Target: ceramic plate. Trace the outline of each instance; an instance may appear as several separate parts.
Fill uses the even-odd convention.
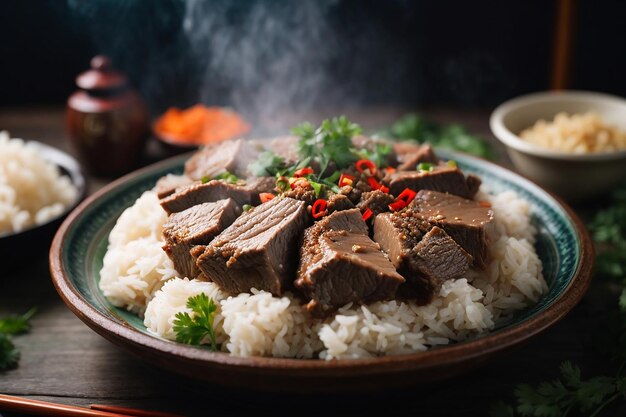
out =
[[[499,166],[470,156],[439,150],[441,157],[456,160],[464,172],[478,174],[493,192],[512,190],[532,203],[532,221],[539,231],[536,247],[542,262],[549,290],[537,304],[518,314],[513,320],[478,338],[415,354],[337,361],[286,359],[254,357],[243,358],[164,340],[149,334],[139,317],[110,305],[98,288],[99,274],[107,245],[107,238],[119,215],[145,191],[153,186],[158,178],[167,173],[182,173],[184,161],[189,155],[164,161],[126,176],[104,188],[81,204],[65,221],[55,237],[50,255],[52,277],[59,293],[70,309],[91,328],[106,338],[154,365],[191,377],[221,384],[279,390],[331,390],[373,388],[382,385],[391,386],[452,377],[480,365],[495,354],[510,348],[538,334],[565,316],[583,296],[589,284],[594,255],[588,234],[580,221],[566,205],[529,181]]]

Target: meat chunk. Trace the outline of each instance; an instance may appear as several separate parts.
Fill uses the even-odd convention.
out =
[[[368,229],[358,209],[339,211],[329,215],[305,231],[303,242],[300,252],[300,263],[297,273],[297,278],[294,284],[309,300],[306,308],[315,316],[322,317],[350,302],[372,302],[382,300],[393,299],[399,286],[404,282],[404,278],[398,273],[381,251],[379,246],[367,236]]]
[[[493,211],[480,203],[449,194],[427,190],[423,190],[418,192],[415,198],[405,210],[398,212],[398,216],[406,218],[414,218],[420,222],[440,227],[457,243],[472,256],[474,266],[483,270],[487,265],[489,260],[489,237],[493,228]]]
[[[260,203],[259,197],[259,193],[264,192],[271,192],[275,186],[275,179],[271,177],[253,177],[246,181],[245,184],[232,184],[222,180],[211,180],[205,183],[196,183],[190,186],[179,189],[174,193],[161,200],[160,203],[163,208],[168,214],[183,211],[195,205],[207,202],[212,202],[228,198],[233,198],[238,205],[249,204],[255,205]]]
[[[439,161],[430,145],[422,145],[413,152],[406,153],[398,156],[400,163],[397,169],[400,171],[406,171],[415,170],[418,164],[427,162],[436,165]]]
[[[351,209],[355,207],[354,205],[346,195],[342,194],[330,193],[327,199],[327,209],[329,214],[338,211],[346,210]]]
[[[163,233],[166,243],[163,248],[174,264],[175,268],[183,277],[194,278],[200,273],[195,264],[195,260],[190,251],[194,246],[207,244],[235,220],[241,213],[241,207],[231,198],[215,202],[199,204],[178,213],[171,214],[163,228]]]
[[[242,139],[235,140],[226,141],[216,144],[206,146],[192,156],[185,164],[185,175],[193,180],[200,180],[205,177],[212,178],[226,171],[230,172],[238,176],[242,177],[247,175],[247,167],[250,162],[257,158],[258,152],[255,148]]]
[[[379,190],[364,192],[361,196],[361,200],[357,206],[363,212],[368,208],[372,211],[374,215],[389,211],[389,204],[393,203],[394,197],[387,193],[385,193]]]
[[[192,184],[193,182],[191,179],[184,175],[167,174],[159,179],[156,184],[154,188],[158,198],[161,199],[170,195],[174,193],[176,189]]]
[[[472,261],[472,257],[448,235],[440,228],[435,226],[423,234],[430,226],[418,219],[401,217],[396,213],[385,213],[376,217],[374,224],[374,239],[387,255],[400,274],[406,279],[406,283],[399,290],[399,295],[404,298],[416,299],[419,304],[426,304],[430,302],[434,294],[444,281],[460,277],[466,272]]]
[[[388,178],[390,193],[396,196],[406,188],[416,191],[424,189],[450,193],[465,198],[472,198],[474,195],[473,191],[464,175],[458,168],[445,165],[438,165],[429,171],[398,171],[390,174]]]
[[[308,222],[308,217],[304,202],[288,198],[275,198],[246,212],[212,241],[207,246],[203,254],[198,257],[196,264],[208,279],[217,283],[222,289],[232,293],[248,292],[253,288],[267,291],[279,296],[291,283],[297,264],[297,244]]]

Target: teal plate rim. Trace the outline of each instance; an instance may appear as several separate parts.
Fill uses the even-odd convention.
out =
[[[183,161],[191,154],[182,155],[159,162],[129,174],[109,184],[81,203],[67,218],[58,230],[50,250],[50,271],[57,291],[69,308],[90,327],[105,338],[162,367],[189,376],[195,376],[204,369],[241,369],[270,371],[276,375],[297,370],[312,376],[339,376],[348,372],[353,376],[405,371],[424,371],[475,360],[512,347],[538,334],[564,317],[582,298],[590,283],[594,260],[594,249],[587,231],[572,209],[558,198],[525,178],[499,165],[465,154],[438,149],[437,153],[446,159],[455,159],[463,169],[477,174],[495,191],[514,185],[515,191],[532,201],[534,221],[539,221],[539,249],[553,254],[548,260],[561,267],[546,276],[551,290],[536,304],[525,310],[511,321],[482,336],[422,352],[400,355],[334,361],[260,357],[240,357],[173,342],[154,336],[130,323],[128,312],[111,306],[97,288],[97,271],[90,271],[86,261],[102,254],[102,246],[118,215],[111,216],[102,208],[116,196],[127,194],[120,207],[118,199],[117,214],[129,205],[161,175],[181,169]],[[78,243],[82,245],[78,256],[70,248]],[[87,221],[100,211],[100,218],[93,222]],[[82,288],[76,284],[84,273]],[[95,307],[94,300],[105,304]],[[91,301],[86,295],[95,296]]]

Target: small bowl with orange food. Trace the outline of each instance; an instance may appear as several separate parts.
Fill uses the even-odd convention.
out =
[[[179,153],[193,150],[206,145],[246,135],[250,132],[251,126],[243,117],[233,110],[222,107],[206,107],[200,103],[186,109],[171,107],[154,122],[152,127],[153,133],[164,149],[170,153]]]

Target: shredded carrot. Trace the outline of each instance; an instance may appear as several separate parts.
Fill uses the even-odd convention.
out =
[[[250,125],[238,114],[231,110],[218,107],[208,107],[198,104],[185,110],[173,107],[167,110],[155,123],[154,129],[157,134],[180,142],[192,144],[204,144],[226,140],[250,132]]]

